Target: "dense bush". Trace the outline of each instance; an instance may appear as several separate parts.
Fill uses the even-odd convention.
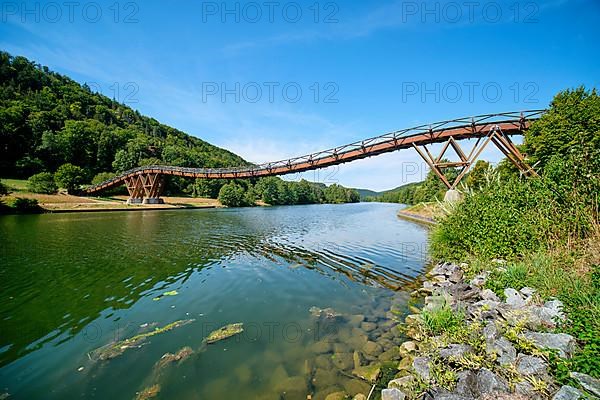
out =
[[[434,256],[442,258],[455,260],[464,258],[471,254],[492,258],[514,256],[537,250],[546,246],[548,238],[556,236],[555,231],[561,228],[555,224],[560,217],[561,208],[553,199],[552,192],[538,180],[515,180],[505,182],[498,182],[488,186],[480,191],[476,191],[466,195],[463,203],[457,206],[455,210],[442,219],[432,234],[431,250]]]
[[[29,178],[27,184],[29,190],[34,193],[47,194],[53,194],[57,192],[58,188],[56,184],[54,179],[54,175],[48,172],[43,172],[34,175]]]
[[[8,186],[5,185],[5,184],[0,181],[0,197],[3,196],[4,196],[10,193]]]
[[[222,205],[229,207],[242,207],[250,205],[247,200],[246,193],[243,187],[234,183],[229,183],[221,187],[218,198]]]
[[[56,181],[62,188],[67,189],[68,193],[72,194],[76,192],[79,188],[81,184],[85,183],[85,175],[84,170],[80,167],[68,163],[64,164],[58,168],[54,176]]]
[[[16,197],[12,202],[11,206],[16,212],[21,213],[38,213],[43,211],[39,205],[37,199],[22,198]]]

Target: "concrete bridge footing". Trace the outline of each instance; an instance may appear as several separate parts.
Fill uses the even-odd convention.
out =
[[[161,198],[144,198],[142,204],[150,205],[163,204],[164,204],[164,200]]]
[[[460,201],[462,199],[462,195],[458,190],[452,189],[447,191],[444,197],[444,201],[447,202],[451,203]]]

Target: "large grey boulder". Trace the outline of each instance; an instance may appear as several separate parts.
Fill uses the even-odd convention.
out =
[[[561,387],[558,391],[552,398],[552,400],[576,400],[580,399],[584,397],[582,393],[582,392],[575,388],[567,385]]]
[[[506,304],[514,308],[519,308],[524,306],[525,302],[521,293],[516,290],[512,288],[507,288],[503,291],[506,297]]]
[[[494,321],[489,321],[486,325],[483,330],[483,335],[486,341],[486,344],[490,345],[494,343],[493,342],[501,337],[501,333],[497,325]]]
[[[570,376],[574,379],[578,381],[578,382],[585,390],[598,397],[600,397],[600,380],[592,377],[586,374],[575,372],[571,372]]]
[[[548,365],[544,360],[539,357],[524,355],[520,354],[518,358],[516,367],[518,372],[523,375],[530,376],[532,375],[537,376],[547,376]]]
[[[504,337],[502,337],[494,341],[490,344],[486,346],[486,352],[489,354],[496,354],[498,358],[496,360],[500,365],[513,364],[516,359],[517,353],[515,348],[509,340]]]
[[[381,393],[381,399],[384,400],[404,400],[406,396],[403,392],[396,388],[392,388],[390,389],[383,389]]]
[[[466,370],[458,373],[458,381],[454,393],[458,395],[464,396],[470,398],[474,398],[478,397],[477,378],[477,374],[470,370]]]
[[[477,391],[482,395],[488,394],[496,392],[508,392],[508,386],[505,380],[499,376],[489,370],[485,368],[479,370],[477,377]]]
[[[499,297],[491,290],[489,289],[485,289],[481,291],[480,295],[483,300],[488,300],[496,302],[500,302],[500,301]]]
[[[429,365],[431,360],[427,357],[418,357],[413,360],[413,368],[417,375],[418,375],[425,381],[429,381],[430,377],[430,367]]]
[[[451,344],[445,348],[440,350],[439,353],[440,357],[444,359],[458,359],[461,357],[473,352],[472,346],[465,344]]]
[[[557,350],[560,356],[564,358],[570,358],[576,350],[576,342],[574,337],[570,335],[562,333],[555,334],[553,333],[525,332],[524,337],[534,343],[537,348],[547,348]]]

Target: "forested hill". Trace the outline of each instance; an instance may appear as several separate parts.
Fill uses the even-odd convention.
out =
[[[89,88],[20,56],[14,57],[5,52],[0,52],[0,177],[26,178],[41,171],[55,172],[58,167],[68,162],[83,168],[88,182],[97,174],[103,172],[119,172],[138,166],[154,164],[165,164],[192,167],[220,167],[248,165],[243,159],[236,155],[143,115],[127,106],[100,94],[92,92]]]

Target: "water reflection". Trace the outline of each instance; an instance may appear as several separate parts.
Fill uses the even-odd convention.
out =
[[[241,381],[238,398],[255,398],[278,389],[267,377],[274,374],[284,381],[300,376],[309,366],[313,374],[319,354],[313,352],[315,323],[308,311],[311,306],[336,308],[346,315],[364,315],[364,321],[382,325],[357,337],[372,339],[386,335],[394,302],[405,305],[405,292],[423,268],[426,240],[423,228],[395,219],[396,206],[361,204],[342,206],[315,206],[260,209],[26,216],[0,217],[0,236],[2,240],[0,274],[3,295],[0,299],[0,385],[28,398],[63,398],[94,393],[103,387],[102,397],[132,398],[162,355],[188,345],[194,349],[202,342],[204,324],[220,325],[239,321],[249,324],[295,324],[303,334],[298,341],[255,339],[209,351],[177,372],[160,395],[177,394],[178,398],[216,398],[236,380]],[[104,365],[87,365],[86,354],[101,345],[137,334],[152,323],[164,325],[176,320],[194,318],[198,322],[154,339],[148,347],[111,362],[109,372]],[[333,342],[344,355],[353,349],[348,342],[357,336],[356,317],[339,325]],[[187,385],[183,377],[196,376],[204,385]],[[176,289],[178,296],[153,301],[159,295]],[[344,387],[343,373],[337,374],[336,387]],[[314,384],[307,382],[307,390],[315,390]],[[44,391],[53,386],[52,396]]]

